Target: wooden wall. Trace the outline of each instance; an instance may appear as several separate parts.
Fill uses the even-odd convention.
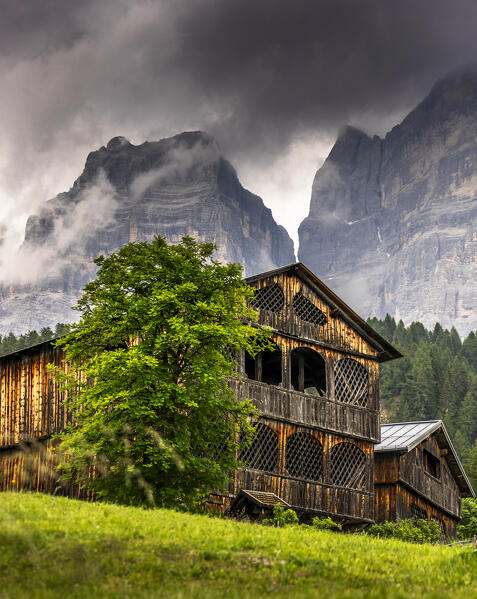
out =
[[[28,490],[52,494],[66,495],[75,498],[93,500],[93,494],[89,491],[81,490],[79,486],[59,481],[59,476],[56,468],[58,464],[54,449],[54,442],[46,440],[5,448],[0,448],[0,491],[11,491]]]
[[[429,518],[434,517],[444,521],[448,537],[455,535],[456,525],[461,516],[461,493],[434,436],[431,436],[409,452],[402,454],[392,452],[375,454],[374,476],[375,482],[375,513],[376,521],[380,522],[413,517],[412,504],[426,511]],[[434,477],[425,470],[423,455],[424,450],[428,451],[440,460],[440,478]]]
[[[216,500],[226,508],[231,498],[237,494],[240,489],[246,489],[273,492],[299,511],[313,511],[317,513],[327,513],[334,516],[372,522],[374,518],[374,492],[373,469],[374,446],[372,443],[344,437],[310,427],[298,426],[266,418],[260,418],[260,422],[268,426],[278,434],[278,467],[273,473],[241,468],[236,473],[229,495]],[[313,435],[320,443],[323,449],[323,473],[320,481],[305,480],[287,474],[286,453],[287,441],[295,432],[304,432]],[[365,472],[365,482],[361,488],[349,488],[334,485],[330,479],[330,457],[332,448],[343,441],[354,444],[366,455]]]
[[[439,446],[435,438],[432,436],[422,443],[416,448],[410,452],[401,456],[399,466],[399,480],[403,483],[411,490],[424,497],[443,510],[459,518],[461,514],[461,498],[459,488],[448,466],[444,457],[440,458],[440,451]],[[427,450],[435,456],[440,459],[440,467],[441,473],[439,479],[435,478],[425,471],[423,460],[423,450]]]
[[[307,340],[315,344],[352,354],[377,358],[379,353],[373,347],[347,323],[337,315],[333,313],[333,309],[326,303],[326,299],[320,295],[318,290],[307,284],[295,275],[286,272],[281,274],[265,278],[252,284],[257,288],[262,288],[276,283],[283,289],[285,300],[284,308],[280,312],[276,313],[266,310],[259,310],[259,320],[260,324],[269,326],[278,331],[285,333],[291,337]],[[292,307],[294,296],[300,292],[323,312],[327,318],[327,324],[321,326],[305,322],[298,317]]]
[[[65,367],[62,363],[64,353],[47,342],[35,347],[0,359],[0,447],[6,447],[34,439],[40,439],[48,436],[64,427],[67,422],[67,412],[65,408],[63,393],[59,391],[59,387],[52,374],[47,371],[48,364]]]

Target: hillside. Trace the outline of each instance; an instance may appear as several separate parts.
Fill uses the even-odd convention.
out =
[[[277,529],[252,524],[164,510],[147,510],[81,502],[48,496],[4,493],[0,497],[0,566],[1,576],[0,597],[7,599],[99,598],[186,598],[308,597],[368,599],[379,598],[477,598],[477,558],[468,550],[437,546],[411,545],[403,542],[371,539],[364,536],[318,532],[306,527]]]
[[[424,100],[383,138],[370,136],[351,126],[343,130],[322,167],[317,171],[313,184],[309,215],[300,226],[299,258],[362,315],[384,318],[387,313],[406,322],[419,321],[429,328],[439,321],[444,328],[455,327],[464,336],[477,326],[477,70],[463,70],[438,81]]]

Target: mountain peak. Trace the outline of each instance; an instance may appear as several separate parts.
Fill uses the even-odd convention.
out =
[[[126,138],[122,136],[116,136],[109,141],[106,147],[109,150],[115,150],[121,148],[125,146],[130,146],[132,145],[127,138]]]

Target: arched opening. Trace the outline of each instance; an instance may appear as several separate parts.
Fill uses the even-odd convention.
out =
[[[249,379],[259,381],[271,385],[279,385],[282,381],[282,353],[278,346],[274,345],[273,349],[261,351],[254,359],[247,351],[245,357],[245,374]]]
[[[336,362],[334,370],[335,378],[335,399],[341,402],[356,405],[364,408],[368,402],[368,373],[365,367],[357,361],[351,358],[344,358]]]
[[[289,436],[286,441],[286,471],[288,475],[307,480],[318,481],[322,479],[323,471],[323,449],[321,443],[310,433],[299,431]]]
[[[240,461],[244,462],[247,468],[260,470],[268,472],[276,472],[278,465],[278,434],[272,429],[264,423],[258,423],[251,445],[246,448],[240,450]]]
[[[330,480],[333,485],[357,489],[361,489],[365,488],[366,482],[366,455],[357,445],[347,442],[344,442],[334,445],[331,450],[330,463]]]
[[[326,366],[325,361],[321,355],[315,351],[309,348],[296,348],[291,353],[291,381],[292,385],[295,390],[319,396],[326,396]]]

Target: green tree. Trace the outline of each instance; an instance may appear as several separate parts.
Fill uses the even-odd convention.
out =
[[[97,258],[97,278],[87,285],[76,307],[81,313],[80,321],[60,343],[66,349],[66,359],[76,374],[67,376],[55,371],[66,387],[73,422],[61,436],[61,450],[66,452],[61,469],[66,477],[74,478],[106,499],[128,504],[191,505],[212,489],[225,485],[229,472],[235,468],[239,428],[250,439],[253,429],[247,419],[254,409],[248,400],[236,400],[228,382],[237,369],[236,355],[246,350],[253,355],[270,344],[269,332],[255,326],[256,313],[247,303],[253,296],[253,290],[242,281],[242,270],[239,264],[222,265],[212,258],[214,246],[208,243],[199,244],[186,237],[178,245],[168,245],[162,237],[157,237],[150,243],[131,243],[110,256]],[[90,477],[92,467],[97,476]]]
[[[473,376],[467,392],[459,408],[457,423],[459,429],[471,444],[477,437],[477,376]]]
[[[477,499],[471,498],[463,498],[462,503],[462,518],[457,527],[457,536],[462,539],[468,539],[477,535]]]
[[[468,456],[464,464],[466,473],[473,488],[477,490],[477,440],[476,440],[468,453]]]

